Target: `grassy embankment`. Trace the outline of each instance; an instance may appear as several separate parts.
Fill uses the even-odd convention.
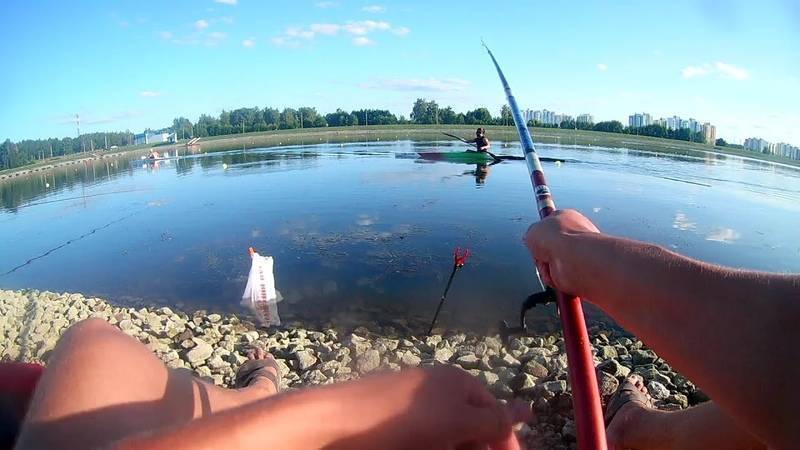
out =
[[[284,130],[206,137],[198,142],[205,151],[231,150],[241,148],[267,147],[290,145],[308,145],[327,142],[368,142],[394,140],[444,140],[449,139],[440,133],[447,132],[468,138],[472,136],[475,127],[471,125],[391,125],[379,126],[333,127]],[[572,145],[587,145],[689,155],[696,156],[700,153],[715,153],[745,157],[800,167],[800,161],[727,147],[719,147],[690,142],[634,135],[578,130],[543,128],[532,128],[534,140],[538,143]],[[0,171],[0,179],[93,159],[112,157],[122,153],[149,150],[150,145],[123,146],[112,151],[96,151],[91,154],[82,153],[46,159],[27,166]],[[508,141],[517,140],[515,127],[487,126],[487,133],[491,140]],[[188,140],[183,140],[175,145],[158,146],[159,151],[171,151],[176,147],[182,147]]]

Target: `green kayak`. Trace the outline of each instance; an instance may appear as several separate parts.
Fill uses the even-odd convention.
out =
[[[442,161],[458,163],[476,164],[493,162],[494,158],[486,153],[480,152],[465,152],[422,152],[418,153],[421,159],[433,161]]]

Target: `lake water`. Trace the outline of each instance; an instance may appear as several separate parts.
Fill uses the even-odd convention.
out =
[[[250,265],[248,246],[275,257],[276,282],[285,299],[278,305],[282,319],[318,323],[423,323],[432,315],[452,266],[453,248],[468,247],[474,255],[456,277],[440,320],[441,325],[492,329],[499,319],[513,319],[523,298],[538,289],[530,259],[520,237],[537,215],[524,161],[507,161],[489,167],[485,175],[473,165],[421,162],[413,152],[433,149],[462,150],[448,143],[399,141],[393,142],[318,145],[191,154],[154,165],[128,158],[98,161],[0,184],[0,287],[79,292],[104,297],[121,304],[166,304],[185,308],[245,312],[238,306]],[[800,170],[725,156],[690,157],[594,147],[539,145],[540,155],[568,159],[564,164],[543,164],[558,207],[579,209],[608,233],[657,243],[694,257],[731,266],[782,272],[800,272]],[[554,324],[552,308],[530,314],[544,324]],[[516,143],[495,143],[496,153],[519,154]]]

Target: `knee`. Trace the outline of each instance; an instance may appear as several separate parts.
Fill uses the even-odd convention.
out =
[[[117,331],[114,327],[104,320],[97,318],[91,318],[75,323],[67,329],[62,337],[65,340],[79,340],[81,341],[86,340],[90,342],[96,339],[99,335]]]

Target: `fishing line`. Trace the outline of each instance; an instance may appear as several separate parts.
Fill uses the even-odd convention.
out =
[[[85,238],[97,232],[107,228],[113,225],[129,218],[141,212],[143,210],[140,210],[112,221],[100,227],[94,229],[76,238],[71,239],[37,256],[27,260],[27,261],[11,269],[4,273],[0,274],[1,277],[8,275],[32,263],[37,260],[45,257],[60,249]]]

